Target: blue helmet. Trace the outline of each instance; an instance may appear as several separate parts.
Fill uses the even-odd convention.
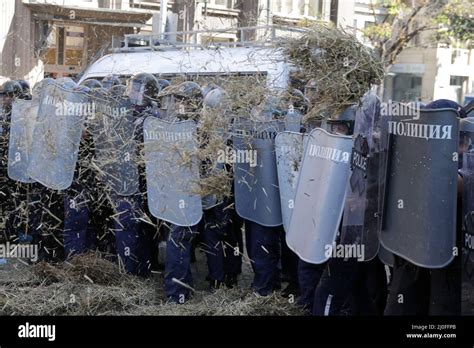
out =
[[[464,108],[457,103],[453,101],[445,99],[440,99],[438,100],[430,102],[432,103],[427,104],[425,108],[428,109],[437,109],[448,108],[455,109],[459,114],[461,118],[463,118],[467,117],[467,114]]]

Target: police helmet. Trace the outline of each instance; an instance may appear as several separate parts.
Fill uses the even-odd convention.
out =
[[[307,83],[304,88],[304,94],[307,99],[312,103],[313,103],[318,99],[319,93],[319,89],[318,84],[316,79],[310,79]]]
[[[202,92],[204,97],[211,91],[220,87],[216,85],[217,84],[211,82],[207,84],[202,87]]]
[[[170,86],[170,82],[168,80],[164,79],[158,79],[158,83],[160,87],[160,90],[162,90],[167,87]]]
[[[90,90],[98,88],[102,88],[103,87],[100,81],[99,81],[95,79],[90,79],[83,81],[80,85],[80,86],[84,86],[90,89]]]
[[[339,133],[347,135],[353,134],[355,120],[355,116],[357,108],[357,105],[351,105],[346,108],[343,112],[332,118],[326,119],[325,122],[328,131],[332,133]]]
[[[33,86],[32,93],[33,97],[39,97],[40,95],[47,85],[54,83],[54,79],[50,78],[46,78],[38,82]]]
[[[115,75],[112,74],[105,76],[101,81],[103,87],[106,88],[110,88],[110,87],[118,85],[122,85],[122,84],[121,80]]]
[[[108,90],[111,95],[115,97],[121,97],[125,95],[127,89],[125,85],[112,85]]]
[[[211,108],[215,108],[218,107],[222,100],[223,95],[224,93],[221,89],[217,88],[216,88],[209,91],[208,91],[204,98],[203,102],[203,106]]]
[[[17,97],[21,97],[23,94],[23,89],[21,85],[18,81],[12,80],[4,83],[3,88],[3,93],[8,96],[16,98]]]
[[[289,102],[292,107],[299,110],[301,113],[305,113],[309,110],[310,106],[310,104],[309,100],[300,90],[296,89],[292,89],[289,96]]]
[[[474,117],[468,117],[461,119],[459,124],[460,136],[460,145],[462,146],[464,145],[467,149],[471,150],[473,144],[474,132]]]
[[[133,104],[140,106],[146,106],[151,105],[152,100],[156,99],[156,98],[160,91],[160,86],[157,79],[151,74],[147,73],[140,73],[131,77],[128,82],[127,87],[126,94],[130,99]]]
[[[428,109],[437,109],[448,108],[455,109],[459,114],[461,118],[463,118],[467,117],[467,115],[465,109],[457,103],[453,101],[445,99],[438,99],[440,100],[433,101],[427,104],[426,107]]]
[[[20,79],[16,81],[21,85],[22,89],[22,93],[21,98],[24,99],[31,99],[31,92],[29,83],[27,81]]]

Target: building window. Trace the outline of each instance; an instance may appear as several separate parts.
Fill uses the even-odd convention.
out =
[[[451,75],[450,78],[450,86],[456,97],[458,103],[461,103],[462,100],[464,95],[469,91],[467,90],[468,84],[468,77],[466,76],[461,76]]]
[[[325,0],[309,0],[308,3],[308,16],[315,17],[321,17],[323,12],[323,1]]]
[[[48,48],[43,58],[45,64],[56,64],[57,48],[56,29],[58,28],[54,27],[49,34],[46,39],[46,44]]]
[[[315,17],[320,13],[318,9],[319,7],[319,2],[320,4],[321,0],[316,0],[314,1],[310,1],[308,5],[308,16]]]
[[[450,85],[453,86],[462,86],[464,82],[467,78],[468,77],[462,76],[457,76],[454,75],[450,76]]]
[[[208,1],[210,5],[214,5],[220,7],[224,7],[230,9],[232,9],[234,5],[233,2],[235,1],[231,0],[208,0]]]
[[[296,13],[297,11],[297,15],[302,16],[306,15],[305,14],[306,1],[304,0],[298,0],[297,5],[298,7]]]
[[[339,1],[337,0],[331,0],[330,13],[330,21],[334,23],[335,24],[337,24],[338,18],[338,7]]]
[[[458,49],[453,49],[451,53],[451,64],[455,64],[457,59],[461,56],[461,51]]]
[[[98,7],[101,8],[109,8],[110,6],[110,2],[112,1],[108,0],[98,0]]]
[[[214,36],[201,36],[201,43],[204,45],[209,45],[223,43],[229,43],[234,42],[237,40],[236,39],[224,37]]]
[[[101,8],[117,9],[121,9],[122,5],[122,0],[98,0],[98,7]]]
[[[65,28],[63,27],[59,27],[58,30],[58,36],[57,34],[58,39],[57,59],[57,64],[59,65],[63,65],[64,63],[64,57],[65,37]]]
[[[398,74],[394,77],[393,86],[393,100],[398,102],[402,102],[419,101],[421,97],[422,77],[417,75],[409,74]]]
[[[288,16],[299,17],[305,16],[312,17],[316,18],[322,14],[322,5],[324,0],[274,0],[271,5],[272,7],[273,13],[288,17]]]
[[[82,58],[84,46],[84,28],[76,26],[66,26],[65,50],[66,58],[65,64],[68,65],[77,65],[77,66],[81,65]]]
[[[273,4],[274,12],[277,13],[281,13],[282,11],[282,0],[275,0]]]
[[[82,65],[84,48],[84,28],[80,26],[55,25],[46,40],[47,50],[43,58],[46,66],[45,71],[49,73],[64,72],[70,67],[74,68],[78,68]]]
[[[364,29],[366,29],[375,25],[376,24],[372,21],[364,21]]]

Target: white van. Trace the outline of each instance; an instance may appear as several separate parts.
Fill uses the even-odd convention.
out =
[[[181,44],[176,48],[172,45],[153,46],[129,48],[127,43],[125,48],[120,49],[99,59],[86,69],[79,82],[92,78],[99,79],[110,74],[118,75],[124,80],[137,73],[149,73],[161,78],[171,79],[176,76],[187,76],[190,80],[195,76],[230,76],[234,75],[241,76],[263,76],[266,80],[266,86],[272,90],[286,89],[289,82],[289,75],[292,68],[284,56],[281,49],[256,42],[256,44],[246,43],[244,47],[229,47],[223,46],[209,47]],[[125,39],[128,44],[127,36],[137,37],[141,35],[126,35]]]
[[[196,49],[188,50],[158,51],[145,51],[112,53],[101,58],[90,66],[84,73],[79,82],[90,78],[100,79],[109,74],[113,74],[125,79],[137,73],[149,73],[161,78],[171,78],[179,75],[183,76],[248,75],[258,75],[266,77],[266,86],[271,89],[284,89],[288,86],[290,67],[286,62],[280,50],[271,48],[220,48],[215,50],[207,49],[200,50]]]

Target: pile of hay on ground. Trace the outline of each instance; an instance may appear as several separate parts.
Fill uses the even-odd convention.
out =
[[[63,262],[55,265],[44,262],[30,266],[17,264],[4,271],[6,275],[0,278],[0,314],[5,315],[90,315],[107,314],[113,311],[119,312],[133,309],[137,306],[149,305],[156,300],[156,288],[152,280],[142,280],[136,277],[120,273],[117,265],[102,258],[96,252],[74,257],[70,262]]]
[[[250,290],[241,288],[219,290],[214,293],[203,291],[196,291],[192,299],[181,305],[168,302],[164,293],[162,279],[144,279],[121,273],[117,264],[104,260],[98,253],[89,253],[55,265],[44,263],[30,266],[19,263],[10,266],[6,269],[0,269],[0,315],[301,315],[302,313],[298,307],[277,293],[268,297],[257,297]]]
[[[282,42],[284,53],[289,59],[301,72],[305,79],[315,79],[320,94],[319,99],[305,117],[306,122],[330,117],[332,115],[339,114],[351,104],[358,103],[360,99],[374,84],[378,84],[384,76],[383,64],[372,49],[364,45],[352,34],[326,23],[313,25],[301,38],[290,38]]]
[[[159,306],[150,306],[137,308],[137,311],[132,311],[127,314],[134,315],[168,315],[189,316],[187,315],[200,316],[285,316],[292,316],[305,314],[294,303],[290,303],[288,299],[283,298],[279,293],[275,293],[270,296],[264,297],[257,297],[249,289],[235,288],[233,289],[219,289],[215,293],[211,293],[200,291],[195,293],[194,297],[184,304],[165,303]]]

